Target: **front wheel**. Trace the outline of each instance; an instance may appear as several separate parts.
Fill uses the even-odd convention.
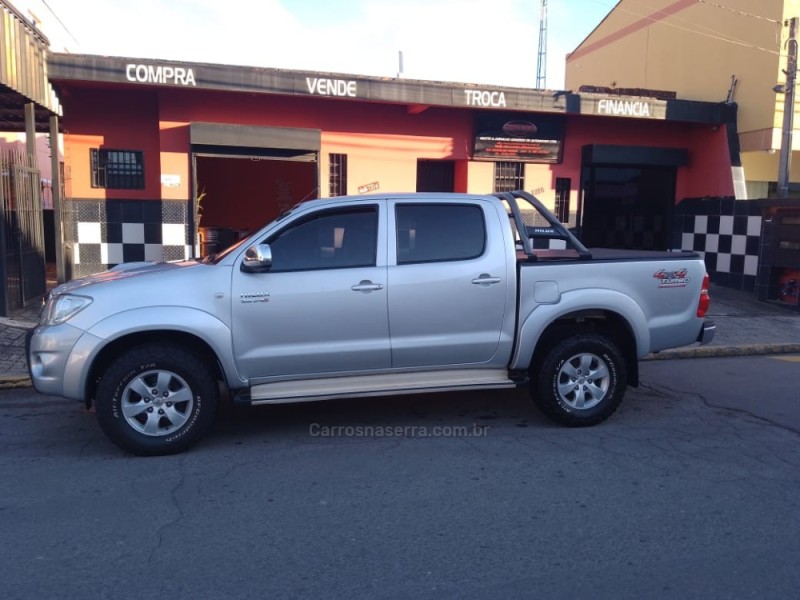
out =
[[[155,344],[148,344],[131,349],[117,358],[101,377],[96,394],[96,410],[99,423],[106,435],[121,448],[138,455],[164,455],[180,452],[199,439],[212,425],[218,401],[218,387],[204,362],[193,353],[180,346]]]
[[[598,334],[575,334],[553,346],[534,368],[531,381],[531,397],[546,416],[561,424],[573,427],[590,426],[604,421],[614,413],[622,400],[626,389],[627,374],[625,362],[619,349],[610,339]]]

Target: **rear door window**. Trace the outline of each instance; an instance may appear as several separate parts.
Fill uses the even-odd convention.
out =
[[[482,255],[486,244],[485,223],[482,209],[476,205],[442,204],[397,204],[396,209],[397,247],[397,264],[409,264],[429,262],[457,261],[473,259]]]

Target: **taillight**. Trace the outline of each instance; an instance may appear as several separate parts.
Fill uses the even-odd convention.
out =
[[[707,311],[708,311],[710,303],[709,288],[709,276],[706,272],[704,276],[701,289],[697,310],[697,317],[701,318],[705,317]]]

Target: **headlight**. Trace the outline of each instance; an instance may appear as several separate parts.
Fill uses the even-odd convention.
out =
[[[48,299],[42,314],[40,323],[43,325],[54,325],[64,323],[91,303],[92,299],[87,297],[69,294],[62,294]]]

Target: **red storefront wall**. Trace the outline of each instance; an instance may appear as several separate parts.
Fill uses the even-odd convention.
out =
[[[318,129],[322,131],[321,167],[327,166],[327,153],[348,154],[352,187],[380,178],[382,191],[414,191],[417,159],[456,160],[456,191],[488,192],[492,181],[483,181],[480,189],[467,189],[470,169],[486,168],[468,162],[472,151],[473,115],[471,110],[448,108],[411,109],[407,106],[314,98],[259,95],[224,92],[101,86],[91,87],[69,86],[65,95],[65,159],[68,168],[67,195],[72,198],[187,200],[192,196],[189,145],[189,123],[203,122]],[[568,177],[577,183],[580,179],[582,146],[593,144],[688,148],[690,164],[678,170],[676,201],[689,197],[733,195],[726,130],[702,124],[575,115],[568,115],[562,164],[538,166],[536,170],[550,172],[551,190],[557,177]],[[145,190],[107,190],[90,187],[89,148],[100,147],[143,150],[145,158]],[[253,196],[246,178],[232,179],[228,210],[242,211]],[[180,184],[173,187],[161,186],[161,174],[178,175]],[[319,172],[324,196],[327,172]]]

